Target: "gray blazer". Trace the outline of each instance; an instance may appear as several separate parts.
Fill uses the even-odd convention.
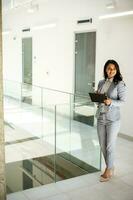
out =
[[[110,98],[112,101],[111,105],[108,106],[108,111],[106,113],[106,118],[111,121],[121,120],[120,119],[120,106],[125,102],[126,98],[126,87],[124,82],[122,81],[120,81],[116,86],[114,82],[112,82],[108,90],[107,94],[108,98]],[[99,93],[102,88],[105,82],[105,80],[100,80],[102,81],[99,81],[98,88]]]

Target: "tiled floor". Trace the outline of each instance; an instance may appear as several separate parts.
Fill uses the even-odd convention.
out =
[[[38,187],[20,192],[14,193],[6,196],[8,200],[82,200],[133,200],[133,155],[133,142],[131,142],[121,138],[118,138],[117,148],[116,153],[115,176],[108,182],[104,183],[100,183],[99,180],[100,173],[90,174],[58,182],[43,186]],[[15,134],[14,130],[10,131],[8,126],[7,130],[6,141],[8,142],[32,137],[37,136],[42,139],[31,140],[23,142],[23,143],[7,145],[6,150],[6,162],[12,162],[16,160],[21,160],[32,157],[37,157],[48,154],[53,153],[53,146],[54,138],[53,133],[49,132],[51,129],[51,123],[48,119],[43,120],[44,124],[40,123],[40,116],[32,114],[31,110],[27,109],[23,110],[16,104],[14,108],[9,104],[10,109],[6,116],[11,123],[15,122],[18,127],[19,127],[17,131],[19,134]],[[76,156],[83,159],[83,160],[97,164],[100,162],[96,163],[97,157],[99,150],[98,148],[97,137],[95,129],[86,127],[79,123],[72,125],[71,134],[67,135],[69,126],[68,121],[64,121],[60,124],[65,124],[65,126],[58,125],[59,134],[57,136],[57,143],[59,150],[71,151]],[[47,130],[48,135],[37,133],[41,130]],[[33,133],[29,131],[32,127]],[[97,154],[94,157],[94,152]],[[104,162],[102,167],[104,169]],[[14,112],[14,115],[11,113]]]

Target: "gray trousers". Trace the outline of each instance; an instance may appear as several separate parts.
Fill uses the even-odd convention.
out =
[[[116,121],[111,121],[106,119],[106,114],[101,114],[98,119],[97,122],[97,131],[100,145],[101,149],[102,152],[104,157],[107,168],[111,169],[114,165],[115,149],[115,148],[117,136],[120,129],[120,120]]]

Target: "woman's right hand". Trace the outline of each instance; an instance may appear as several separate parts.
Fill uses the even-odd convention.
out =
[[[112,100],[108,98],[104,100],[105,105],[109,105],[108,106],[112,103]]]

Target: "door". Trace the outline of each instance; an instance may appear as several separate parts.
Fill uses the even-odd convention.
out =
[[[94,115],[86,116],[83,114],[86,112],[81,112],[86,109],[86,110],[94,103],[90,103],[90,105],[86,105],[88,101],[89,95],[87,94],[90,92],[94,91],[95,83],[95,66],[96,38],[96,32],[87,32],[83,33],[76,33],[75,36],[75,101],[74,99],[76,107],[75,110],[76,110],[75,115],[75,119],[82,122],[92,125],[93,125],[94,119]],[[85,98],[77,95],[79,95],[88,96],[88,98]],[[84,107],[87,106],[89,107]]]
[[[22,100],[23,102],[31,104],[32,102],[32,38],[23,38],[22,41],[22,84],[23,82],[22,87]]]
[[[23,38],[22,41],[22,70],[23,78],[22,76],[23,83],[32,84],[32,38]]]

